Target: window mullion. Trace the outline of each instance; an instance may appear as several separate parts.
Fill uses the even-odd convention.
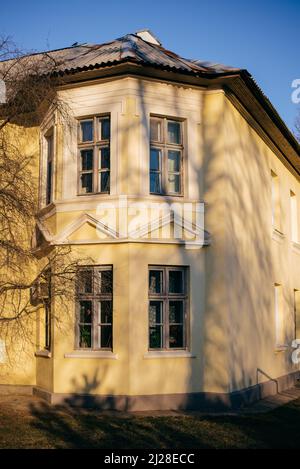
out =
[[[94,116],[93,121],[94,130],[93,135],[93,141],[94,143],[98,141],[99,137],[99,132],[97,122],[98,117]]]
[[[97,314],[97,309],[99,309],[95,306],[98,306],[97,301],[95,298],[92,301],[92,349],[95,349],[99,347],[97,339],[98,339],[98,321],[96,316]]]
[[[165,348],[168,349],[169,349],[169,300],[168,297],[165,301],[165,311],[166,317],[165,321],[166,327],[166,331],[165,335],[166,339]]]
[[[186,300],[183,300],[183,305],[184,309],[183,314],[183,332],[184,348],[188,347],[187,346],[188,341],[187,332],[188,317],[187,304]]]
[[[93,147],[93,192],[96,193],[98,192],[98,157],[99,149],[96,144]]]
[[[169,322],[168,317],[168,292],[169,288],[168,286],[169,282],[168,275],[168,270],[166,267],[164,270],[164,293],[163,291],[164,299],[163,301],[164,305],[164,344],[163,344],[165,349],[168,349],[169,332],[168,323]]]
[[[163,194],[167,194],[167,156],[166,145],[163,146],[162,157],[162,185],[163,183],[162,190]]]
[[[80,346],[80,300],[79,298],[76,302],[76,308],[75,315],[76,313],[75,322],[75,329],[76,337],[75,344],[76,348],[79,348]]]
[[[167,141],[167,120],[165,117],[163,120],[163,155],[162,153],[163,161],[163,167],[162,169],[163,173],[162,177],[163,185],[163,192],[165,195],[168,191],[167,190],[167,151],[166,147]]]

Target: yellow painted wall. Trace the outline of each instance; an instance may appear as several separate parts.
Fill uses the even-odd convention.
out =
[[[289,214],[289,190],[300,196],[299,181],[228,100],[223,91],[210,91],[147,80],[125,78],[81,86],[63,91],[60,96],[68,102],[72,116],[68,123],[50,119],[42,128],[41,135],[54,125],[57,144],[53,207],[43,209],[41,220],[50,237],[59,236],[85,213],[97,219],[97,207],[100,202],[114,200],[126,194],[133,201],[168,201],[158,196],[149,196],[148,169],[149,137],[149,115],[155,114],[186,119],[186,161],[184,170],[185,196],[173,198],[179,203],[205,201],[205,228],[211,235],[211,245],[197,250],[188,250],[182,245],[172,243],[112,242],[104,234],[100,240],[93,223],[87,222],[66,237],[72,243],[74,256],[92,259],[94,264],[112,264],[114,275],[113,320],[114,349],[111,357],[80,357],[74,346],[75,310],[72,300],[63,308],[55,302],[54,311],[59,320],[53,323],[52,358],[37,358],[36,381],[39,387],[59,393],[81,393],[125,395],[165,394],[193,392],[227,392],[241,389],[295,370],[291,362],[289,349],[278,352],[275,346],[274,302],[273,285],[278,283],[283,285],[286,340],[290,345],[293,329],[293,289],[300,289],[298,260],[300,247],[291,242]],[[172,357],[150,356],[148,352],[148,268],[150,264],[190,266],[190,356]],[[111,196],[77,196],[77,159],[76,118],[109,112],[111,116]],[[271,169],[279,176],[281,194],[282,234],[273,231],[271,221]],[[45,190],[42,177],[41,193]],[[45,164],[42,152],[41,167]]]
[[[5,353],[0,359],[0,384],[11,384],[34,385],[36,382],[36,365],[34,353],[37,347],[37,323],[35,317],[28,317],[24,316],[16,321],[8,322],[0,322],[0,339],[5,345]],[[24,157],[28,157],[30,161],[29,166],[26,168],[31,171],[31,184],[35,187],[37,196],[38,180],[39,142],[39,128],[29,128],[16,125],[7,125],[4,131],[7,132],[5,139],[8,144],[16,148],[19,153]],[[24,295],[11,297],[7,296],[4,310],[1,312],[7,317],[13,317],[27,302],[29,297],[29,293],[27,290]],[[20,273],[20,281],[24,282],[24,276],[28,282],[33,279],[36,273],[36,266],[35,262],[29,262]],[[13,277],[14,283],[18,281],[15,271],[5,269],[0,272],[1,280],[8,281]],[[25,233],[24,226],[20,226],[20,233],[26,248],[31,245],[31,238],[30,225],[28,228],[28,239]],[[21,302],[16,304],[16,301]]]
[[[227,218],[226,228],[227,232],[227,286],[229,297],[228,312],[230,319],[230,389],[235,390],[286,374],[299,368],[291,362],[291,343],[294,338],[294,307],[293,290],[299,288],[300,270],[299,260],[300,250],[291,240],[290,217],[290,190],[294,191],[298,199],[298,211],[300,190],[299,181],[247,123],[234,106],[226,99],[224,106],[224,123],[228,204],[226,208]],[[275,334],[274,283],[282,284],[285,344],[290,347],[279,352],[276,347]],[[276,232],[272,226],[271,189],[271,170],[277,174],[279,180],[281,223],[280,229],[282,234]]]

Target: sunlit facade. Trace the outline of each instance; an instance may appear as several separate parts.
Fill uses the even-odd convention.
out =
[[[137,410],[193,408],[241,405],[290,386],[298,378],[298,365],[292,361],[292,343],[299,335],[300,301],[299,178],[299,147],[263,94],[246,71],[230,68],[201,69],[201,63],[190,63],[191,70],[186,70],[179,60],[163,49],[155,37],[148,32],[133,36],[143,61],[123,57],[120,63],[108,58],[89,68],[86,63],[73,72],[57,92],[70,111],[68,120],[50,110],[39,128],[32,131],[31,141],[36,149],[38,173],[39,210],[33,248],[41,263],[51,247],[70,246],[73,256],[86,260],[78,271],[78,284],[65,309],[49,294],[45,294],[31,330],[32,343],[24,353],[20,347],[11,362],[4,341],[0,377],[2,386],[13,385],[41,395],[53,403],[64,402],[81,405],[93,403],[105,408]],[[179,64],[164,63],[161,53]],[[153,56],[147,63],[148,47]],[[76,60],[76,46],[71,52]]]

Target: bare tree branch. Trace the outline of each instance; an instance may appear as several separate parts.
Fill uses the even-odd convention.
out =
[[[62,83],[62,78],[54,73],[59,63],[50,53],[32,54],[25,54],[17,48],[10,38],[0,38],[0,78],[6,83],[6,102],[0,105],[0,311],[1,337],[9,324],[13,324],[17,334],[30,336],[26,327],[28,318],[35,318],[42,306],[43,300],[34,297],[33,292],[41,283],[49,293],[49,298],[55,299],[61,307],[55,309],[55,317],[59,322],[59,313],[66,313],[68,301],[75,297],[78,267],[85,261],[79,262],[68,247],[47,247],[48,255],[43,254],[39,260],[32,248],[31,240],[36,228],[36,218],[38,210],[38,182],[37,177],[38,153],[28,153],[24,144],[30,130],[36,130],[49,109],[67,121],[69,117],[68,107],[58,99],[57,87]],[[35,137],[38,144],[38,132]]]

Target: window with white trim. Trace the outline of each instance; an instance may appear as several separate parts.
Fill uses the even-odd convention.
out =
[[[164,195],[182,195],[183,191],[183,154],[184,150],[183,141],[183,121],[172,119],[165,117],[161,117],[151,116],[150,121],[150,193]]]
[[[79,135],[78,139],[79,161],[79,171],[78,190],[80,195],[84,195],[99,193],[110,193],[110,115],[98,116],[85,119],[79,120]]]
[[[281,212],[280,193],[279,176],[278,178],[277,174],[272,171],[271,172],[271,188],[272,202],[271,200],[272,206],[272,222],[273,228],[280,230],[281,228]]]
[[[296,243],[298,243],[298,214],[297,199],[296,194],[292,191],[290,191],[290,216],[291,236],[291,240]]]
[[[188,269],[184,267],[149,266],[149,350],[167,350],[186,349],[188,338]]]
[[[294,338],[296,339],[300,339],[300,291],[296,289],[295,288],[293,292],[294,294],[294,312],[295,330],[295,334]]]
[[[77,348],[82,349],[92,349],[97,350],[101,349],[108,350],[112,350],[113,344],[113,273],[112,266],[96,266],[92,267],[85,267],[80,269],[77,276],[76,321],[76,334]]]
[[[49,351],[51,350],[51,300],[49,299],[44,301],[45,320],[44,331],[44,348]]]
[[[276,346],[279,347],[283,346],[285,343],[284,326],[283,303],[283,296],[282,285],[278,284],[274,284],[274,292],[275,326],[275,338]]]
[[[53,196],[53,171],[54,149],[54,137],[53,130],[52,130],[45,136],[46,144],[46,152],[47,156],[46,167],[46,192],[45,197],[46,205],[50,204],[52,202]]]

